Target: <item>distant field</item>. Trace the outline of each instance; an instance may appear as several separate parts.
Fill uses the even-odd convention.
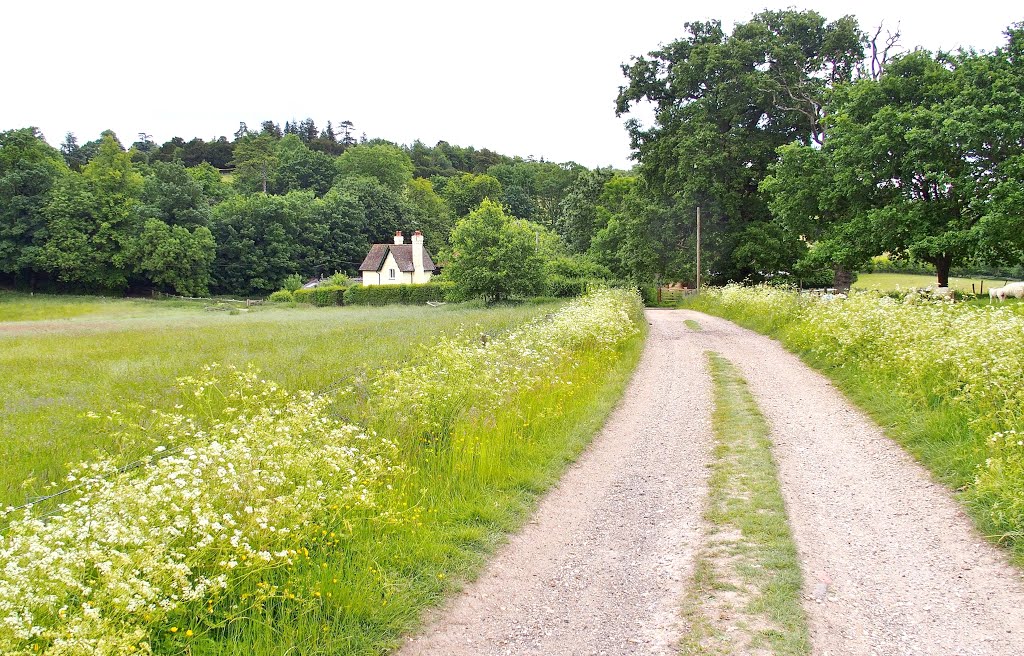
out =
[[[892,291],[898,289],[922,288],[937,285],[937,278],[933,275],[927,275],[892,273],[861,273],[853,285],[853,289],[872,289],[884,291]],[[949,283],[952,288],[968,293],[972,293],[972,283],[974,287],[974,293],[986,293],[993,286],[1003,286],[1005,279],[960,278],[951,277]]]
[[[102,316],[106,319],[139,318],[161,316],[184,312],[202,312],[204,308],[203,304],[173,300],[162,300],[158,302],[147,299],[118,299],[96,296],[59,296],[40,294],[33,295],[0,291],[0,323],[11,322],[60,320]]]
[[[250,312],[206,311],[202,303],[0,294],[0,447],[0,507],[38,495],[47,482],[62,479],[68,463],[90,457],[99,448],[134,457],[145,447],[110,434],[110,430],[84,415],[89,411],[104,415],[116,409],[131,414],[131,403],[166,411],[182,400],[175,387],[175,378],[193,374],[208,363],[243,366],[253,362],[266,376],[292,389],[320,390],[339,380],[350,381],[381,367],[393,368],[441,332],[460,330],[495,333],[552,309],[550,304],[491,309],[456,307],[319,308],[259,307]]]

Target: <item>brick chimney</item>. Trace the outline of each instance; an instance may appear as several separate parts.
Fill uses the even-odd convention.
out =
[[[423,248],[424,238],[420,230],[416,230],[411,239],[412,247],[412,256],[414,269],[415,273],[420,274],[424,273],[424,265]]]
[[[404,244],[404,239],[403,235],[401,231],[396,231],[394,238],[394,244],[399,245]]]

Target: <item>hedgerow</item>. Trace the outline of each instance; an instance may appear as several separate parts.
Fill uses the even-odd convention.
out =
[[[379,306],[391,304],[420,304],[428,302],[439,302],[451,300],[451,293],[454,288],[454,284],[450,282],[431,282],[422,284],[394,285],[379,285],[367,286],[355,285],[345,290],[344,301],[345,305],[364,305]]]

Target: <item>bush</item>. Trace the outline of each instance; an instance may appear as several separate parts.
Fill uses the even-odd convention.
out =
[[[586,278],[574,277],[569,277],[559,274],[552,274],[548,276],[546,284],[546,293],[551,296],[563,298],[581,296],[588,290],[590,281]]]
[[[564,278],[574,279],[607,280],[613,278],[612,272],[606,267],[593,261],[585,255],[560,256],[547,262],[544,267],[546,276],[550,277],[557,276]]]
[[[340,286],[322,285],[311,290],[311,302],[316,306],[320,307],[342,305],[345,288]]]
[[[448,282],[435,282],[416,285],[389,285],[367,286],[356,285],[347,289],[344,294],[344,305],[368,305],[379,306],[391,304],[421,304],[430,301],[438,302],[452,300],[454,291],[454,283]]]
[[[348,276],[340,272],[336,272],[326,280],[326,284],[331,286],[342,287],[348,287],[350,283]]]
[[[301,288],[303,283],[302,277],[298,274],[292,274],[284,278],[282,285],[283,289],[288,291],[293,292]]]
[[[292,302],[295,300],[292,291],[285,289],[284,289],[273,292],[268,298],[269,302],[280,303]]]
[[[292,292],[293,298],[294,301],[300,303],[313,303],[313,294],[316,289],[310,289],[302,288]]]

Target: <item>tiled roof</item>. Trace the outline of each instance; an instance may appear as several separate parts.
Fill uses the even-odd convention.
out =
[[[413,272],[414,270],[411,244],[374,244],[359,268],[360,271],[380,271],[387,258],[388,252],[392,253],[399,268],[403,272]],[[423,248],[423,263],[425,271],[432,272],[437,269],[428,250]]]

